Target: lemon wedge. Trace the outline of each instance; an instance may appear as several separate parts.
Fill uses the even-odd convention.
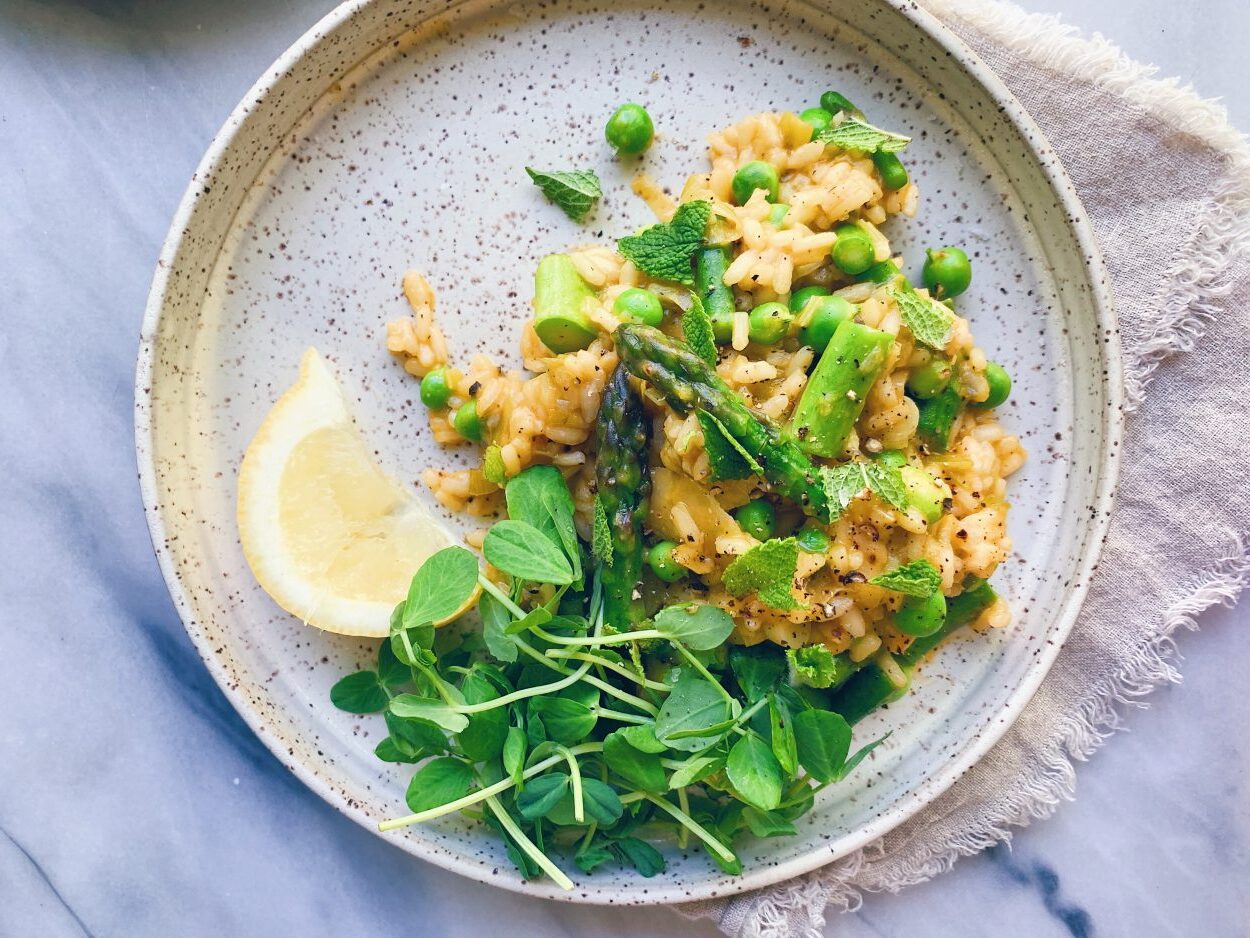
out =
[[[239,474],[237,518],[242,548],[257,581],[279,606],[317,628],[341,634],[377,637],[387,636],[392,608],[406,596],[413,574],[428,556],[451,543],[451,538],[414,496],[379,469],[352,421],[341,388],[315,348],[309,348],[302,357],[297,381],[272,407],[244,454]]]

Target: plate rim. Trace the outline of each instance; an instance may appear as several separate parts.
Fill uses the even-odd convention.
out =
[[[937,44],[990,96],[1006,120],[1019,132],[1064,214],[1064,226],[1077,246],[1096,322],[1103,333],[1105,368],[1101,382],[1107,401],[1101,420],[1103,454],[1092,506],[1096,516],[1087,530],[1092,546],[1073,573],[1076,583],[1052,629],[1053,640],[1046,644],[1000,710],[935,774],[882,811],[876,818],[838,841],[837,849],[818,845],[795,858],[750,869],[727,883],[720,877],[682,887],[679,897],[652,883],[636,894],[615,899],[594,893],[564,892],[551,883],[490,875],[490,870],[409,839],[391,841],[396,848],[467,878],[524,895],[590,905],[651,905],[719,899],[786,881],[856,852],[909,820],[942,795],[993,748],[1018,719],[1048,675],[1079,615],[1105,542],[1119,477],[1124,423],[1123,363],[1115,299],[1105,263],[1086,210],[1068,173],[1040,127],[994,71],[964,41],[932,13],[912,0],[871,0],[907,18]],[[253,110],[264,106],[270,94],[321,39],[381,0],[344,0],[298,37],[256,80],[225,119],[200,160],[177,207],[160,252],[145,307],[135,368],[134,428],[140,490],[149,533],[163,580],[197,653],[231,706],[278,761],[331,807],[380,837],[371,819],[299,758],[291,759],[242,691],[232,686],[224,665],[212,654],[169,550],[156,470],[150,391],[161,320],[179,253],[198,206],[208,193],[203,180],[211,179]],[[449,4],[443,13],[463,5],[463,1]],[[346,67],[344,75],[369,55]]]

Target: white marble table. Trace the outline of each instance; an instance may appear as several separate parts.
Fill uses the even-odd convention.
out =
[[[332,4],[332,0],[77,0],[5,0],[0,10],[0,599],[0,936],[373,935],[712,935],[710,926],[685,923],[666,911],[602,911],[541,903],[473,884],[416,861],[338,815],[291,777],[250,734],[213,685],[184,634],[153,561],[135,480],[131,422],[131,377],[142,308],[157,250],[192,168],[228,111],[266,65]],[[1250,608],[1206,614],[1201,634],[1181,636],[1187,683],[1155,693],[1150,709],[1128,715],[1129,728],[1079,771],[1078,799],[1004,848],[963,862],[939,880],[896,896],[871,896],[859,912],[831,920],[828,934],[863,936],[1233,936],[1250,934],[1250,710],[1245,679],[1250,653],[1236,626],[1250,617]],[[1194,81],[1204,94],[1228,96],[1235,120],[1250,128],[1246,87],[1250,8],[1233,0],[1026,0],[1029,8],[1063,11],[1075,24],[1111,34],[1133,55]]]

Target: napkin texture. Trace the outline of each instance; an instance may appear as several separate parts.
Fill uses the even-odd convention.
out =
[[[1010,839],[1012,829],[1048,816],[1075,791],[1074,761],[1084,760],[1121,724],[1124,712],[1161,683],[1179,680],[1174,633],[1214,603],[1231,604],[1250,578],[1250,416],[1250,148],[1218,104],[1202,100],[1175,80],[1157,80],[1153,68],[1132,61],[1103,38],[1083,39],[1053,16],[1031,14],[996,0],[921,0],[998,74],[1045,132],[1080,192],[1110,272],[1120,320],[1128,406],[1119,489],[1106,546],[1079,619],[1042,687],[1012,728],[984,759],[925,810],[872,845],[798,879],[742,896],[678,907],[682,915],[710,918],[734,938],[806,938],[823,934],[825,909],[852,910],[866,892],[895,891],[940,874],[958,859]]]

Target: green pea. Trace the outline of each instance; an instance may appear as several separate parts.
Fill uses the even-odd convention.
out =
[[[821,131],[829,127],[833,118],[833,114],[823,108],[810,108],[802,112],[799,116],[801,120],[811,126],[813,138]]]
[[[791,294],[789,300],[790,309],[797,314],[803,311],[809,301],[814,297],[830,295],[831,291],[825,287],[814,285],[800,288]]]
[[[779,175],[775,167],[765,161],[753,161],[745,164],[737,170],[730,184],[735,205],[744,205],[758,188],[766,191],[768,202],[776,202],[778,197]]]
[[[851,223],[839,226],[836,230],[837,238],[831,251],[831,256],[835,265],[846,274],[856,275],[866,271],[875,264],[875,250],[868,234],[858,225]]]
[[[639,288],[628,288],[620,293],[613,302],[613,310],[616,316],[622,320],[657,327],[662,323],[664,314],[659,298],[650,291]]]
[[[786,336],[794,316],[786,304],[774,301],[760,304],[749,312],[749,337],[752,342],[767,345],[776,344]]]
[[[925,600],[910,596],[904,600],[900,608],[893,616],[893,626],[905,634],[917,637],[932,635],[944,625],[947,613],[946,600],[942,593],[936,592]]]
[[[933,398],[946,389],[952,377],[953,369],[951,362],[942,358],[934,358],[925,364],[913,369],[906,380],[906,388],[912,397],[922,400]]]
[[[990,361],[986,366],[985,377],[989,385],[989,393],[986,399],[977,406],[988,408],[998,407],[1008,399],[1012,385],[1011,378],[1002,366]]]
[[[856,306],[840,296],[830,295],[813,300],[814,307],[806,324],[799,330],[798,337],[800,342],[820,353],[827,347],[835,331],[843,322],[853,318],[858,310]]]
[[[909,183],[909,175],[906,169],[896,154],[882,151],[878,151],[873,154],[873,161],[881,177],[885,188],[889,190],[896,190],[904,188]]]
[[[777,203],[772,206],[769,213],[768,220],[775,227],[781,227],[790,208],[789,204],[781,203]]]
[[[423,404],[429,408],[434,409],[445,406],[451,394],[451,390],[448,380],[446,369],[441,366],[430,371],[420,382],[420,398]]]
[[[686,569],[675,560],[673,552],[677,545],[672,541],[658,541],[650,547],[647,554],[647,561],[650,568],[655,575],[664,582],[672,583],[682,579],[686,574]]]
[[[814,521],[809,521],[795,534],[798,547],[806,553],[821,554],[828,552],[830,540],[826,532]]]
[[[901,275],[901,271],[895,262],[891,258],[872,265],[855,278],[861,282],[886,283]]]
[[[768,501],[756,500],[749,503],[736,511],[734,516],[742,530],[761,541],[767,540],[773,535],[776,525],[776,515],[774,507]]]
[[[617,108],[609,119],[605,128],[605,136],[610,145],[620,153],[631,155],[640,154],[648,148],[654,136],[654,129],[651,117],[643,106],[635,103],[626,103]]]
[[[470,399],[458,407],[452,416],[452,425],[459,434],[470,441],[480,442],[482,434],[482,425],[477,410],[477,404],[475,399]]]
[[[844,96],[838,92],[830,90],[821,95],[820,102],[821,108],[831,115],[835,115],[843,111],[854,111],[856,109],[852,102]]]
[[[958,247],[949,246],[937,250],[929,249],[922,273],[924,285],[938,298],[951,297],[961,294],[969,287],[972,275],[970,262],[966,253]]]
[[[907,458],[905,453],[900,450],[885,450],[873,455],[872,459],[885,465],[897,468],[904,467],[907,463]]]

